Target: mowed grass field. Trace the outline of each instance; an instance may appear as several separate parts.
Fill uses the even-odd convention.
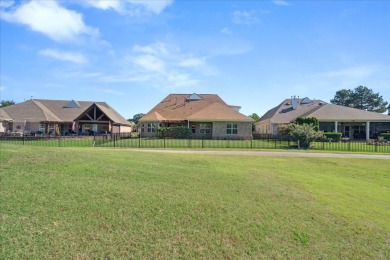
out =
[[[226,155],[199,155],[148,153],[132,150],[101,148],[64,148],[21,146],[0,144],[0,231],[0,259],[47,259],[70,258],[79,259],[102,258],[156,258],[161,259],[186,258],[268,258],[314,259],[390,259],[390,160],[369,159],[267,157]]]

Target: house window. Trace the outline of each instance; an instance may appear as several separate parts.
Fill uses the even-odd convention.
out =
[[[153,123],[148,123],[147,133],[148,132],[155,132],[155,124]]]
[[[211,134],[211,124],[203,123],[204,124],[200,124],[200,133],[203,134]]]
[[[55,129],[55,125],[53,124],[49,124],[48,127],[48,132],[51,133],[49,132],[54,133]]]
[[[191,130],[194,135],[196,132],[196,125],[194,124],[191,125]]]
[[[237,124],[234,124],[231,123],[227,124],[227,132],[225,133],[230,134],[237,134]]]
[[[45,130],[46,127],[45,124],[39,124],[39,130],[37,130],[43,133],[45,133],[46,128]]]

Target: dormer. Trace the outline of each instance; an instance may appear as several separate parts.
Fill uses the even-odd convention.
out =
[[[77,101],[73,100],[71,101],[70,101],[63,107],[66,108],[79,108],[81,107],[79,103]]]
[[[192,94],[186,98],[186,101],[190,101],[203,100],[203,98],[197,94],[195,93]]]

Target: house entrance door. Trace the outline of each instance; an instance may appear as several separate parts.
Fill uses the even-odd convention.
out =
[[[347,125],[344,127],[344,136],[348,138],[350,138],[350,127],[351,126]]]

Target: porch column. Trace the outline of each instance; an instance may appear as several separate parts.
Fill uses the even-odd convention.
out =
[[[369,138],[369,133],[370,127],[370,123],[368,120],[366,123],[366,139],[368,142]]]
[[[337,130],[338,125],[338,121],[335,121],[334,124],[334,132],[338,132],[338,128]]]

